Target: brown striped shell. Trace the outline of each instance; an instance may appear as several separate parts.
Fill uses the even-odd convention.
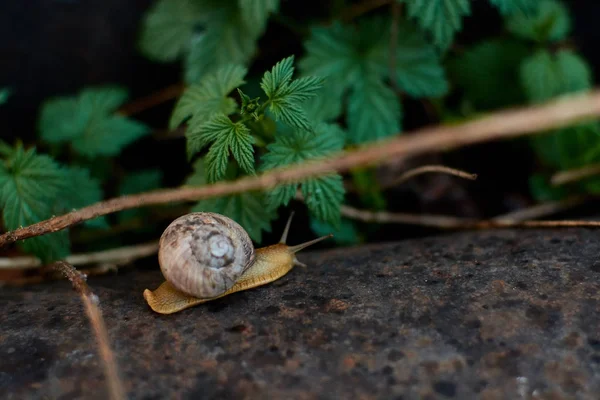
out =
[[[191,296],[199,298],[210,298],[220,295],[232,287],[240,275],[253,264],[255,256],[254,248],[250,237],[240,225],[231,219],[222,215],[206,212],[199,212],[185,215],[178,218],[171,223],[163,233],[160,239],[158,257],[161,270],[166,280],[177,289]]]

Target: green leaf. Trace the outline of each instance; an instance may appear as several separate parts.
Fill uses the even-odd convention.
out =
[[[139,46],[144,55],[154,60],[164,62],[173,61],[189,49],[191,38],[195,28],[201,19],[201,9],[196,5],[200,2],[191,0],[159,0],[153,4],[149,11],[145,15],[142,24],[142,28],[139,42]]]
[[[545,165],[557,170],[564,170],[582,167],[588,164],[600,162],[600,124],[596,121],[591,123],[583,123],[549,132],[542,135],[537,135],[531,138],[532,146],[541,162]]]
[[[131,172],[126,175],[119,186],[119,196],[137,194],[160,188],[163,177],[162,171],[157,169],[149,169],[151,170],[146,170]],[[118,217],[120,221],[124,221],[142,216],[145,214],[143,209],[131,209],[119,212]]]
[[[384,83],[392,77],[401,89],[413,97],[436,97],[447,93],[448,85],[443,68],[434,47],[426,43],[421,34],[410,23],[404,22],[399,24],[394,72],[390,72],[390,31],[391,23],[389,18],[363,18],[356,27],[335,22],[331,26],[313,28],[309,40],[304,43],[306,55],[299,63],[303,75],[313,75],[324,76],[326,80],[323,91],[319,97],[308,102],[308,111],[312,113],[317,121],[336,118],[340,114],[343,98],[348,92],[354,99],[349,99],[346,114],[348,126],[367,126],[358,122],[383,116],[385,120],[377,122],[377,129],[360,132],[355,128],[351,134],[352,141],[363,142],[376,139],[400,131],[401,111],[398,100],[392,100],[390,95],[391,91]],[[371,107],[382,97],[393,101],[380,109]],[[359,102],[364,98],[370,100],[370,104],[359,107]],[[357,109],[365,113],[357,115],[353,112]]]
[[[148,127],[132,119],[113,114],[127,98],[126,91],[121,88],[113,86],[106,86],[83,89],[77,97],[61,97],[47,101],[43,106],[39,123],[39,127],[42,139],[50,143],[61,143],[70,142],[74,150],[85,157],[107,156],[114,156],[118,154],[128,145],[150,132]]]
[[[280,61],[269,71],[265,72],[261,81],[261,87],[267,96],[271,99],[280,97],[283,90],[292,78],[294,71],[294,56],[290,56]]]
[[[128,96],[127,91],[121,87],[107,85],[109,86],[86,88],[81,91],[79,95],[79,101],[81,108],[92,111],[96,115],[107,115],[114,112],[127,100]]]
[[[190,157],[200,151],[205,147],[212,143],[207,156],[208,168],[207,175],[210,182],[215,182],[224,177],[228,162],[229,153],[231,152],[236,160],[243,170],[250,174],[254,174],[254,153],[253,144],[255,140],[247,126],[241,121],[236,123],[232,122],[229,117],[223,114],[214,114],[209,121],[202,125],[197,127],[191,127],[186,134],[188,141],[188,156]]]
[[[510,15],[519,12],[525,14],[533,12],[538,4],[540,0],[490,0],[500,11],[504,15]]]
[[[10,89],[8,88],[1,88],[0,91],[0,105],[6,103],[8,99],[12,93]]]
[[[185,82],[196,82],[206,74],[217,69],[223,65],[233,63],[245,65],[256,51],[256,43],[264,31],[266,23],[257,22],[256,18],[266,21],[266,16],[274,3],[273,1],[256,0],[248,1],[230,1],[213,1],[211,11],[205,13],[205,17],[202,23],[203,31],[192,37],[190,50],[186,57],[185,72]],[[203,4],[208,0],[202,0]]]
[[[43,104],[39,124],[42,139],[49,143],[60,143],[69,141],[80,135],[85,130],[87,122],[90,118],[91,110],[85,110],[81,108],[76,98],[55,98],[47,101]]]
[[[190,86],[183,94],[175,106],[169,122],[169,128],[173,129],[192,116],[195,120],[190,124],[201,122],[209,118],[216,113],[222,113],[228,115],[232,113],[237,109],[237,105],[233,99],[227,96],[231,91],[245,83],[244,78],[247,73],[247,69],[244,66],[235,64],[228,64],[207,75],[197,83]]]
[[[400,123],[402,115],[400,102],[394,92],[378,80],[374,80],[357,86],[352,92],[349,99],[348,110],[348,117],[349,139],[352,143],[359,144],[387,137],[396,134],[400,132]]]
[[[73,139],[72,146],[79,154],[89,157],[102,156],[116,156],[127,146],[150,132],[148,127],[136,121],[120,116],[115,116],[91,122],[82,136]]]
[[[53,216],[57,208],[56,204],[58,199],[69,189],[69,176],[63,169],[48,156],[36,154],[35,149],[25,151],[22,147],[18,147],[12,155],[0,165],[0,205],[6,229],[12,230],[35,223]],[[44,262],[49,262],[65,257],[69,252],[69,243],[67,230],[31,238],[22,242],[21,246],[26,252],[34,254]]]
[[[242,16],[246,25],[257,27],[261,30],[265,28],[269,15],[278,11],[280,0],[238,0]]]
[[[326,82],[322,91],[319,95],[305,101],[302,105],[303,108],[309,121],[311,121],[315,124],[322,122],[332,122],[338,118],[343,112],[342,96],[342,92],[339,87],[337,88],[330,86]]]
[[[565,39],[569,33],[571,28],[570,16],[567,7],[559,1],[553,0],[540,0],[536,12],[532,14],[526,13],[515,13],[510,16],[507,21],[507,29],[514,34],[519,37],[537,42],[557,41]]]
[[[448,90],[448,84],[444,69],[441,63],[440,58],[434,47],[428,44],[418,30],[409,23],[404,23],[398,25],[398,35],[395,66],[396,74],[395,78],[399,87],[409,95],[415,97],[442,97]],[[386,56],[379,56],[380,69],[387,68],[385,73],[389,72],[389,45],[385,47],[379,47],[378,52]]]
[[[532,102],[543,102],[557,96],[588,90],[592,84],[591,71],[585,60],[570,50],[559,50],[557,53],[553,54],[546,50],[540,50],[526,59],[521,66],[521,81],[527,95]]]
[[[339,226],[337,227],[313,217],[310,220],[310,228],[319,236],[325,236],[332,233],[334,235],[333,238],[339,245],[352,245],[357,244],[361,241],[359,233],[354,222],[346,218],[342,218]]]
[[[269,109],[276,120],[280,120],[291,126],[301,129],[309,131],[311,130],[311,124],[308,119],[304,110],[301,105],[285,99],[281,100],[275,100],[270,103]]]
[[[273,115],[276,120],[280,120],[291,126],[305,130],[311,130],[311,125],[302,106],[304,101],[316,96],[316,93],[323,87],[323,79],[318,77],[310,76],[301,78],[296,80],[292,80],[294,69],[293,64],[294,56],[290,56],[277,63],[270,71],[266,71],[261,81],[261,87],[269,99],[269,110]]]
[[[274,211],[266,206],[264,194],[253,192],[246,192],[241,194],[217,198],[213,198],[199,201],[192,209],[193,212],[215,212],[227,216],[240,224],[254,241],[258,243],[262,242],[262,231],[270,232],[271,228],[271,222],[276,216]],[[193,174],[189,176],[186,182],[186,186],[202,186],[208,183],[207,176],[207,167],[205,159],[198,159],[194,164],[194,170]],[[228,177],[233,177],[230,173]]]
[[[527,46],[516,40],[504,39],[493,39],[479,43],[466,51],[450,62],[449,69],[452,80],[464,93],[466,99],[470,102],[479,110],[488,110],[517,105],[526,101],[522,86],[513,84],[519,81],[519,67],[524,59],[528,56],[530,51]]]
[[[345,192],[342,177],[338,174],[309,179],[302,183],[302,193],[306,204],[312,215],[322,221],[328,222],[335,227],[339,226],[341,215],[341,206]]]
[[[407,4],[407,13],[410,18],[416,19],[420,26],[432,35],[434,43],[441,49],[447,49],[453,41],[455,33],[462,29],[462,18],[471,14],[470,0],[398,0]]]
[[[344,145],[344,133],[337,125],[322,123],[315,127],[314,133],[300,130],[296,130],[278,135],[273,143],[267,146],[268,151],[262,158],[263,164],[261,169],[265,170],[300,163],[306,160],[318,159],[329,155],[342,149]],[[344,193],[343,183],[340,175],[336,174],[331,176],[307,180],[301,182],[279,185],[269,192],[267,196],[267,202],[270,209],[275,209],[282,204],[287,204],[295,196],[298,185],[302,183],[302,191],[312,197],[306,199],[306,203],[313,215],[322,220],[335,224],[339,222],[339,212]]]
[[[102,200],[103,194],[100,181],[90,176],[90,171],[85,168],[74,166],[70,166],[67,170],[68,177],[67,180],[69,187],[77,189],[75,190],[65,190],[61,197],[64,204],[61,212],[65,213],[75,209],[85,207],[98,202]],[[108,223],[105,217],[103,216],[91,220],[85,221],[84,224],[90,227],[99,228],[108,228]]]
[[[255,121],[258,121],[259,119],[258,111],[260,106],[260,98],[256,98],[252,99],[244,93],[238,87],[238,93],[240,96],[242,103],[241,109],[240,111],[240,115],[244,115],[249,114],[253,117]]]

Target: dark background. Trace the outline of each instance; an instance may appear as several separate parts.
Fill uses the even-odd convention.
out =
[[[179,82],[180,63],[162,64],[149,61],[136,50],[136,42],[142,16],[151,4],[152,0],[26,0],[2,0],[0,4],[0,87],[10,86],[12,94],[7,103],[0,107],[1,138],[11,142],[18,137],[27,143],[35,143],[39,107],[44,99],[53,96],[74,94],[86,85],[119,84],[129,88],[131,100]],[[453,178],[434,176],[423,177],[401,188],[386,192],[390,210],[452,214],[477,217],[488,217],[530,204],[527,181],[535,165],[530,149],[515,142],[478,145],[443,157],[426,157],[419,162],[436,161],[478,173],[480,177],[477,182],[461,182]],[[150,136],[131,146],[121,155],[119,161],[125,168],[139,169],[157,167],[164,170],[166,187],[180,184],[188,167],[184,154],[184,139],[156,141]],[[595,77],[600,76],[600,56],[599,1],[568,1],[573,16],[572,43],[590,63]],[[271,20],[267,32],[259,44],[260,49],[269,48],[251,68],[256,71],[263,71],[275,62],[291,53],[301,54],[301,39],[281,22]],[[502,31],[502,21],[497,12],[487,1],[474,0],[473,15],[464,19],[465,27],[456,39],[463,45],[467,45]],[[326,5],[320,1],[284,1],[282,5],[283,13],[301,23],[311,16],[326,16]],[[172,101],[133,116],[158,129],[164,129],[173,105]],[[405,105],[405,131],[431,122],[420,104],[409,102]],[[374,233],[373,240],[419,235],[429,230],[387,226]],[[297,217],[296,230],[308,230],[307,218]],[[279,235],[283,220],[274,225],[274,237]]]

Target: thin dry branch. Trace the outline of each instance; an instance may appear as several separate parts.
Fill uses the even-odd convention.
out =
[[[91,290],[85,281],[85,277],[71,265],[65,262],[61,261],[54,264],[53,268],[62,273],[70,280],[75,290],[80,294],[85,307],[86,313],[89,319],[98,343],[98,347],[102,358],[110,392],[110,398],[117,400],[125,399],[125,392],[118,374],[117,364],[113,353],[110,347],[107,330],[103,320],[101,311],[99,307],[99,299]]]
[[[411,134],[405,134],[348,152],[341,152],[331,158],[273,170],[261,175],[199,187],[188,187],[144,193],[116,198],[97,203],[81,209],[0,235],[0,247],[17,241],[44,234],[58,231],[90,219],[131,208],[182,201],[195,201],[206,198],[215,197],[255,190],[269,189],[279,184],[293,182],[308,178],[330,174],[334,172],[344,172],[352,168],[381,164],[394,158],[414,156],[431,151],[442,151],[485,141],[504,139],[533,134],[539,131],[566,126],[578,121],[600,115],[600,91],[594,91],[587,94],[565,98],[547,104],[512,110],[498,112],[482,118],[459,125],[433,127],[422,129]]]
[[[422,174],[435,172],[438,173],[443,173],[460,177],[465,179],[472,180],[476,180],[478,176],[477,174],[470,173],[456,169],[440,165],[426,165],[409,170],[404,173],[397,178],[386,184],[381,186],[384,188],[394,187],[399,185],[414,177]]]
[[[600,174],[600,164],[593,164],[580,168],[563,171],[557,173],[551,177],[551,185],[557,186],[575,182],[592,176]]]
[[[118,111],[119,114],[125,116],[130,116],[141,112],[180,96],[183,92],[186,86],[182,84],[174,84],[164,88],[145,97],[140,98],[122,106]]]
[[[455,229],[459,230],[472,229],[517,228],[545,228],[568,227],[600,227],[600,221],[574,220],[530,221],[511,220],[505,219],[477,220],[444,215],[414,214],[405,213],[379,212],[358,209],[343,205],[341,211],[342,215],[346,217],[364,222],[370,222],[390,224],[404,224],[424,226],[445,229]]]
[[[560,212],[575,207],[584,203],[589,199],[589,197],[581,196],[573,196],[559,201],[542,203],[533,206],[508,213],[495,217],[491,220],[498,221],[502,221],[506,220],[511,221],[520,221],[536,219]]]
[[[74,254],[66,257],[64,261],[69,264],[74,266],[94,264],[126,265],[137,259],[149,256],[158,252],[158,241],[152,241],[152,242],[129,246],[88,253]],[[12,257],[0,258],[0,270],[7,269],[31,269],[43,266],[37,257],[27,256],[20,256],[18,257]]]

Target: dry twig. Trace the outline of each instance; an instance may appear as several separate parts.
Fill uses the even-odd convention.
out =
[[[125,116],[130,116],[141,112],[175,98],[181,95],[186,87],[182,84],[174,84],[164,88],[145,97],[133,101],[121,107],[118,111],[119,114]]]
[[[377,212],[358,209],[343,205],[341,211],[343,216],[364,222],[372,222],[389,224],[393,224],[397,223],[432,227],[444,229],[458,229],[462,230],[473,229],[517,228],[545,228],[568,227],[600,227],[600,221],[574,220],[533,221],[529,220],[525,221],[504,219],[478,220],[443,215],[415,214],[384,212],[383,211]]]
[[[478,176],[477,174],[470,173],[456,169],[440,165],[425,165],[427,166],[418,167],[405,172],[397,178],[388,183],[382,186],[382,188],[388,188],[397,186],[414,177],[423,174],[432,172],[443,173],[460,177],[465,179],[472,180],[476,180]]]
[[[90,253],[74,254],[66,257],[64,261],[69,264],[75,266],[81,265],[96,264],[126,265],[137,259],[152,255],[156,253],[158,249],[158,241],[152,241],[152,242],[136,245],[117,248]],[[27,256],[21,257],[12,257],[0,258],[0,269],[31,269],[43,266],[37,257]]]
[[[344,172],[351,168],[380,164],[394,158],[413,156],[432,151],[448,150],[467,145],[492,140],[504,139],[531,134],[541,131],[568,125],[600,114],[600,90],[582,95],[560,99],[547,104],[500,112],[460,125],[434,127],[422,129],[412,134],[405,134],[348,152],[342,152],[331,158],[273,170],[261,175],[246,177],[233,181],[198,187],[188,187],[144,193],[116,198],[97,203],[66,214],[0,235],[0,247],[23,239],[58,231],[90,219],[127,209],[157,204],[186,201],[195,201],[206,198],[215,197],[255,190],[269,189],[279,184],[292,182],[307,178],[329,174],[333,172]]]
[[[508,213],[495,217],[491,220],[498,221],[521,221],[541,218],[542,217],[553,214],[575,207],[584,203],[590,198],[582,196],[573,196],[560,201],[542,203],[533,206]]]
[[[110,392],[111,398],[117,400],[125,399],[125,392],[118,375],[118,371],[114,355],[110,347],[107,330],[103,320],[101,311],[99,307],[99,299],[91,290],[87,284],[83,275],[72,266],[65,262],[61,261],[54,264],[53,268],[65,275],[71,282],[75,290],[81,295],[87,315],[93,328],[103,362]]]
[[[600,164],[593,164],[580,168],[563,171],[559,172],[552,176],[551,180],[551,184],[555,186],[563,185],[569,183],[575,182],[589,177],[600,174]]]

